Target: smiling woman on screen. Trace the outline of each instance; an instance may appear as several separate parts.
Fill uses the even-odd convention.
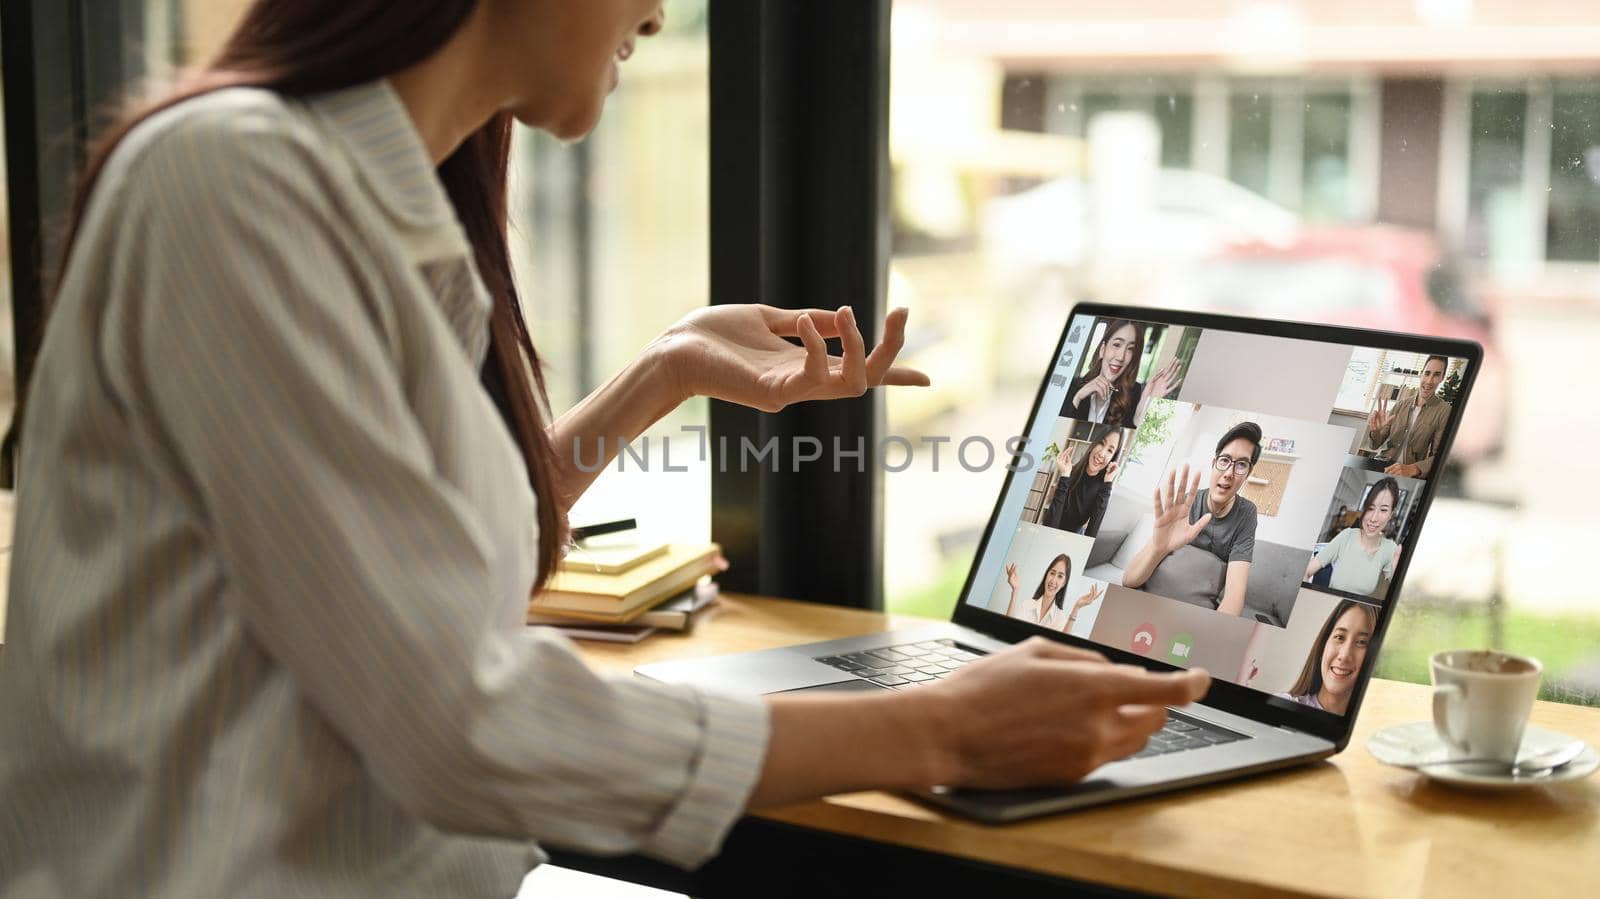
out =
[[[691,396],[712,396],[764,410],[927,380],[895,365],[907,315],[892,311],[870,353],[852,311],[724,304],[691,312],[579,405],[551,420],[508,261],[507,160],[513,120],[573,141],[591,130],[637,41],[662,29],[660,0],[256,0],[215,61],[169,97],[112,128],[86,169],[24,414],[8,641],[0,662],[0,896],[509,896],[542,855],[540,840],[601,854],[640,852],[690,867],[710,857],[744,809],[859,789],[1067,782],[1140,748],[1171,706],[1199,698],[1207,677],[1118,670],[1097,656],[1038,640],[981,660],[919,692],[817,697],[727,695],[592,673],[564,637],[523,627],[529,594],[557,565],[568,509],[596,474],[566,452],[578,438],[614,449]]]
[[[1301,673],[1288,692],[1280,695],[1302,704],[1337,714],[1344,714],[1364,663],[1369,643],[1376,625],[1376,612],[1372,607],[1348,600],[1340,602],[1324,625],[1307,658]]]

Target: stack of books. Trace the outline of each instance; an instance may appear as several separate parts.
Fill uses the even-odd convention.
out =
[[[633,643],[660,630],[688,631],[717,599],[717,585],[709,577],[717,571],[721,550],[717,543],[675,544],[656,543],[574,548],[563,561],[545,588],[531,597],[528,624],[558,627],[570,637]]]

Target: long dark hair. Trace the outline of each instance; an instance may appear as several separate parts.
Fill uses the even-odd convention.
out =
[[[1342,600],[1336,607],[1322,628],[1315,642],[1298,678],[1289,691],[1290,695],[1302,696],[1320,693],[1323,683],[1321,671],[1321,661],[1327,644],[1340,618],[1351,609],[1358,609],[1366,616],[1369,629],[1376,629],[1376,610],[1371,606],[1350,600]]]
[[[1390,522],[1385,527],[1385,534],[1396,530],[1396,520],[1399,514],[1400,490],[1398,483],[1393,477],[1386,476],[1376,482],[1369,488],[1361,508],[1360,515],[1362,519],[1376,503],[1377,496],[1382,492],[1388,491],[1392,498],[1392,513]],[[1361,523],[1358,518],[1358,528]]]
[[[1071,570],[1072,562],[1069,556],[1065,554],[1059,554],[1048,565],[1032,598],[1037,600],[1044,596],[1045,590],[1045,585],[1049,570],[1058,562],[1064,563],[1065,573],[1061,586],[1052,598],[1052,603],[1059,609],[1064,608],[1064,596],[1068,582],[1071,578]]]
[[[478,4],[470,0],[253,0],[216,59],[161,100],[135,111],[107,131],[91,155],[72,205],[55,290],[63,281],[79,224],[102,169],[121,140],[147,117],[185,101],[219,89],[241,86],[262,88],[293,97],[338,90],[390,76],[435,54],[458,30]],[[566,511],[554,488],[554,447],[545,429],[547,396],[537,354],[528,333],[512,275],[508,239],[508,170],[513,120],[501,112],[472,134],[436,170],[473,249],[478,269],[491,296],[490,346],[483,373],[484,384],[520,447],[532,487],[538,498],[539,554],[536,584],[543,584],[554,569],[567,535]]]
[[[1123,452],[1125,442],[1121,427],[1103,424],[1094,426],[1090,431],[1088,447],[1082,458],[1075,463],[1068,479],[1067,489],[1070,491],[1080,486],[1085,478],[1092,476],[1088,474],[1090,458],[1095,448],[1108,437],[1115,433],[1118,437],[1117,448],[1107,466],[1097,475],[1092,475],[1104,481],[1111,464],[1116,462]]]
[[[1129,363],[1118,377],[1103,420],[1109,423],[1132,423],[1134,408],[1134,393],[1137,388],[1137,375],[1141,364],[1145,333],[1145,325],[1126,319],[1111,319],[1107,325],[1101,340],[1097,345],[1092,358],[1089,377],[1097,377],[1102,366],[1104,349],[1115,334],[1124,327],[1131,327],[1134,332],[1133,353]]]

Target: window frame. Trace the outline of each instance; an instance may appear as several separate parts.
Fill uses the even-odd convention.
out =
[[[61,227],[70,209],[77,178],[86,163],[90,142],[128,83],[146,74],[139,48],[143,42],[145,17],[143,0],[3,0],[0,4],[0,62],[5,73],[4,90],[14,352],[17,409],[0,448],[0,486],[14,490],[16,442],[26,387],[32,372],[45,316],[45,291],[59,261]]]
[[[869,347],[878,340],[889,268],[888,137],[890,0],[712,0],[710,6],[711,304],[761,302],[785,308],[852,306]],[[880,390],[858,398],[799,404],[772,415],[718,401],[710,405],[710,436],[729,445],[728,464],[713,464],[712,533],[733,566],[720,577],[725,589],[872,609],[883,609],[882,560],[883,476],[873,461],[884,423]],[[739,471],[738,450],[744,440],[757,448],[776,438],[781,464]],[[797,468],[789,462],[796,438],[821,440],[823,459]],[[859,472],[853,460],[834,471],[833,445],[852,450],[859,438],[867,451]]]

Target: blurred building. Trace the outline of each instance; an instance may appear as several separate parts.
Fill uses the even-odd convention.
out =
[[[1149,0],[1133,3],[1108,0],[899,0],[895,15],[911,19],[938,57],[986,60],[1002,71],[999,128],[1080,137],[1100,112],[1137,109],[1151,114],[1160,130],[1159,160],[1162,167],[1193,170],[1229,179],[1298,214],[1305,223],[1356,224],[1378,221],[1433,231],[1454,250],[1481,261],[1497,283],[1511,295],[1600,302],[1600,4],[1582,0]]]

